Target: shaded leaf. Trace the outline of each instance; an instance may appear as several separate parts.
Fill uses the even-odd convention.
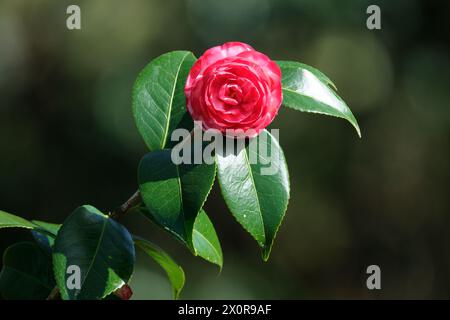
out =
[[[203,209],[201,209],[195,220],[192,237],[193,239],[193,248],[190,248],[194,254],[201,257],[210,262],[219,265],[221,268],[223,263],[222,251],[220,245],[220,243],[213,225],[206,214]],[[150,215],[147,208],[143,205],[134,209],[148,218]]]
[[[45,299],[49,294],[55,285],[50,257],[43,252],[36,244],[28,242],[21,242],[13,245],[5,250],[3,258],[3,268],[0,274],[0,293],[6,299],[22,300],[27,299]]]
[[[139,189],[144,203],[148,210],[144,212],[149,218],[173,234],[192,249],[192,232],[194,223],[198,213],[202,207],[212,187],[215,177],[215,165],[200,164],[184,165],[186,164],[175,165],[171,159],[171,150],[166,149],[149,153],[143,157],[139,165],[138,172]]]
[[[39,229],[31,230],[32,235],[37,243],[42,249],[48,253],[51,253],[54,241],[61,226],[60,224],[55,224],[41,221],[33,220],[32,222],[39,227]]]
[[[134,269],[135,251],[131,236],[125,227],[121,225],[91,206],[85,205],[77,209],[69,216],[61,227],[56,238],[53,249],[53,260],[55,277],[63,299],[71,299],[75,300],[86,299],[101,299],[123,286],[130,278]],[[78,266],[81,271],[81,289],[67,289],[66,280],[71,275],[66,273],[67,267],[72,265]]]
[[[47,252],[51,252],[51,247],[56,236],[57,228],[59,225],[38,221],[29,221],[25,219],[15,215],[0,211],[0,228],[21,228],[30,229],[33,236],[41,248]]]

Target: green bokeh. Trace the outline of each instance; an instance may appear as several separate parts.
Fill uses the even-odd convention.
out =
[[[134,125],[131,112],[131,87],[140,70],[154,57],[171,50],[191,50],[198,56],[208,47],[230,40],[247,42],[274,59],[300,61],[317,67],[330,76],[359,121],[363,136],[360,140],[346,121],[282,109],[271,127],[280,129],[280,142],[285,152],[291,175],[291,200],[268,263],[263,263],[257,246],[228,212],[216,185],[205,207],[216,227],[224,252],[224,269],[218,277],[216,268],[193,256],[179,243],[141,217],[126,217],[123,222],[132,232],[147,237],[168,251],[186,271],[186,286],[182,298],[450,298],[450,170],[450,89],[449,3],[444,1],[378,1],[382,14],[382,30],[366,29],[366,8],[372,1],[263,0],[220,1],[138,0],[127,2],[118,0],[46,1],[0,0],[0,208],[27,218],[61,223],[80,204],[89,203],[105,211],[113,209],[137,189],[136,167],[146,149]],[[170,298],[171,290],[162,270],[144,255],[140,255],[132,283],[136,298]],[[65,28],[66,9],[69,4],[79,4],[82,12],[82,30],[70,31]],[[365,269],[372,264],[380,265],[382,272],[382,291],[367,291]],[[31,239],[26,231],[5,230],[0,233],[0,251],[17,240]]]

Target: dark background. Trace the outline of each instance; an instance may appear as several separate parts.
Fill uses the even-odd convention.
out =
[[[129,216],[122,221],[132,232],[149,238],[168,251],[186,269],[187,282],[182,298],[450,298],[450,218],[449,214],[450,60],[450,2],[441,1],[226,0],[208,1],[144,0],[122,1],[117,0],[51,1],[0,0],[0,209],[26,217],[60,223],[80,204],[91,204],[106,212],[124,202],[137,188],[136,167],[146,149],[132,121],[130,91],[136,76],[150,60],[165,52],[180,49],[192,50],[198,57],[208,47],[232,40],[247,42],[273,59],[301,61],[319,68],[331,77],[359,121],[363,137],[359,139],[350,125],[343,120],[282,109],[271,128],[280,128],[280,142],[286,154],[291,176],[291,201],[268,263],[263,263],[256,242],[244,231],[227,210],[216,186],[205,206],[221,238],[224,255],[224,267],[221,275],[215,267],[191,255],[181,244],[140,216]],[[132,283],[136,298],[170,298],[171,292],[163,271],[147,257],[139,255]],[[382,274],[382,290],[370,292],[366,287],[366,267],[372,264],[380,265]],[[82,30],[69,31],[66,27],[66,8],[70,3],[81,6]],[[0,252],[16,241],[31,239],[24,230],[0,230]],[[382,30],[366,29],[366,9],[371,3],[381,6]]]

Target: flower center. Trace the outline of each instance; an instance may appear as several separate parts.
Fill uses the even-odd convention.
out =
[[[242,89],[236,84],[231,83],[233,84],[227,83],[229,84],[225,84],[220,88],[219,95],[219,99],[223,101],[224,103],[228,105],[235,106],[239,104],[241,102],[242,98]]]

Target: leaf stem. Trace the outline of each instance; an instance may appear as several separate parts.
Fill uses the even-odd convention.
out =
[[[142,201],[141,197],[140,192],[138,189],[128,200],[109,214],[110,218],[117,220],[121,218],[124,215],[133,207],[141,203]]]
[[[58,300],[60,297],[60,291],[58,287],[59,286],[55,286],[50,293],[46,299],[47,300]]]

